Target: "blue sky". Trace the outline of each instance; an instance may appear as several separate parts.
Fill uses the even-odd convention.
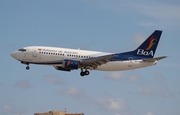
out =
[[[139,0],[134,1],[132,0],[123,1],[117,0],[55,0],[51,1],[45,0],[33,0],[29,1],[25,0],[0,0],[0,40],[1,62],[0,67],[1,71],[0,76],[0,115],[31,115],[36,112],[43,112],[51,110],[66,110],[71,113],[78,113],[83,112],[87,115],[180,115],[180,76],[180,60],[179,46],[180,40],[180,2],[175,0],[174,1],[158,0],[147,1]],[[25,65],[21,64],[10,56],[10,53],[22,47],[34,45],[53,46],[71,48],[79,48],[87,50],[93,50],[109,52],[121,52],[134,49],[156,29],[164,30],[155,56],[161,56],[165,55],[169,57],[160,61],[154,66],[135,70],[115,72],[91,71],[90,75],[86,77],[79,77],[80,70],[69,72],[58,71],[49,66],[31,65],[31,68],[28,72],[25,68]]]

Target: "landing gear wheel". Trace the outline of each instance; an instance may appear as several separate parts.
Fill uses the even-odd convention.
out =
[[[83,73],[85,73],[85,75],[89,75],[90,72],[87,70]]]
[[[29,70],[31,68],[28,66],[26,66],[26,70]]]
[[[82,77],[86,74],[82,71],[81,70],[80,74]]]
[[[82,77],[86,75],[89,75],[91,73],[87,70],[83,71],[83,69],[80,73],[80,74]]]

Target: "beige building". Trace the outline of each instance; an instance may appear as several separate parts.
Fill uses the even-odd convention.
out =
[[[66,111],[48,111],[50,112],[38,113],[34,113],[34,115],[84,115],[84,113],[66,113]]]

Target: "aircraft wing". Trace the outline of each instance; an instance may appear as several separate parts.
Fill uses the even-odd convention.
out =
[[[89,68],[93,68],[94,69],[103,64],[105,64],[110,61],[111,58],[115,56],[116,55],[111,54],[113,55],[107,55],[94,58],[86,59],[81,60],[79,63],[80,66],[82,67]]]
[[[168,57],[166,56],[162,56],[160,57],[153,58],[143,59],[143,61],[157,61]]]

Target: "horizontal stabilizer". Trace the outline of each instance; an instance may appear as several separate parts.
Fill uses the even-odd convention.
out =
[[[166,56],[162,56],[160,57],[153,58],[143,59],[145,61],[157,61],[168,57]]]

